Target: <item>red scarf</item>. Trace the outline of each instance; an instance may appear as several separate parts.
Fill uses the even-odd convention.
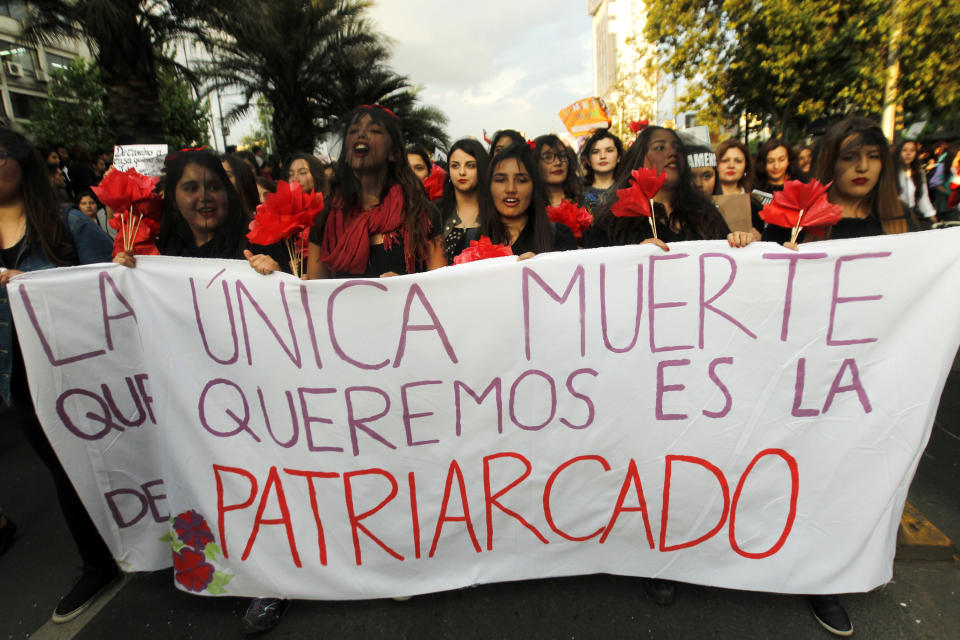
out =
[[[403,193],[401,186],[397,183],[390,188],[380,204],[370,210],[345,212],[339,199],[332,205],[323,232],[320,260],[334,272],[350,274],[363,274],[368,267],[370,250],[370,237],[375,234],[383,234],[385,251],[389,251],[399,236],[403,238],[407,271],[412,274],[415,270],[408,241],[408,230],[405,223]]]

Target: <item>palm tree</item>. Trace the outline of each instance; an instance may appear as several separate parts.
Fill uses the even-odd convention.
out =
[[[53,0],[30,0],[20,39],[28,42],[53,44],[60,38],[76,38],[87,42],[98,64],[107,92],[105,102],[109,125],[120,144],[163,142],[162,121],[157,78],[157,66],[173,64],[157,54],[165,41],[190,33],[200,33],[198,24],[194,18],[218,3],[200,0]]]
[[[299,150],[312,152],[324,135],[330,132],[341,116],[360,104],[380,102],[395,110],[401,118],[410,115],[412,123],[431,122],[430,134],[445,140],[442,127],[446,120],[436,109],[414,108],[416,99],[407,79],[392,72],[385,64],[390,54],[382,38],[364,16],[370,4],[365,0],[273,0],[269,2],[238,0],[228,14],[207,17],[215,35],[209,38],[213,61],[199,68],[200,75],[209,83],[210,89],[235,88],[241,91],[244,101],[229,111],[226,118],[237,119],[249,110],[257,95],[262,95],[273,108],[272,129],[277,152],[283,155]]]

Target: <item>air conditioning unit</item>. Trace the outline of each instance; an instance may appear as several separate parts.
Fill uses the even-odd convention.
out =
[[[20,64],[13,62],[5,62],[5,68],[6,72],[9,76],[14,77],[21,78],[24,74],[22,66]]]
[[[49,82],[50,78],[48,72],[43,70],[36,70],[36,78],[38,82],[45,83]]]

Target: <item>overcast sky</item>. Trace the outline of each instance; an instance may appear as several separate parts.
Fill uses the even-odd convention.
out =
[[[378,0],[368,14],[392,44],[391,66],[420,88],[420,101],[438,107],[449,119],[447,129],[451,142],[466,136],[482,137],[485,128],[490,136],[499,128],[516,128],[531,138],[544,133],[566,131],[556,113],[570,104],[593,93],[591,23],[584,0],[489,0],[485,3],[432,0]],[[255,126],[253,113],[231,127],[230,143],[235,143]],[[225,107],[237,97],[224,96]]]
[[[517,128],[531,137],[552,131],[565,131],[556,113],[578,99],[593,95],[592,69],[591,18],[586,12],[586,0],[490,0],[486,2],[442,2],[434,0],[379,0],[370,13],[380,30],[393,41],[392,67],[421,89],[420,98],[439,108],[449,117],[448,132],[452,140],[467,136],[481,137],[484,127],[490,135],[499,128]]]

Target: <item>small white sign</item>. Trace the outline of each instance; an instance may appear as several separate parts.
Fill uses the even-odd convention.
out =
[[[114,146],[114,153],[113,166],[120,171],[125,171],[132,167],[140,173],[149,176],[161,176],[163,171],[163,163],[168,151],[168,144],[141,144],[135,145]]]

